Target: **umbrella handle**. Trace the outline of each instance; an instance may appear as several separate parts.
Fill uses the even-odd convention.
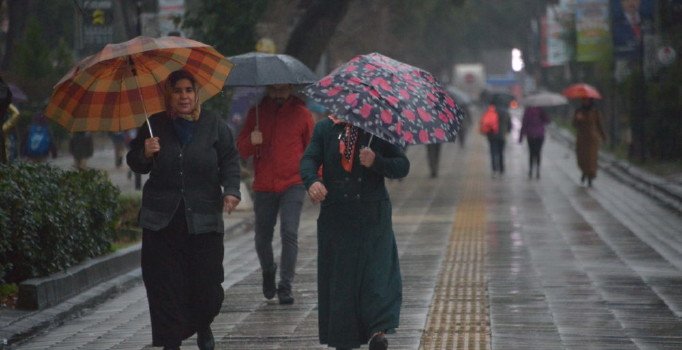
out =
[[[372,134],[370,134],[370,138],[366,147],[369,148],[370,148],[374,135]]]
[[[150,133],[150,137],[154,137],[152,129],[148,118],[148,114],[146,109],[146,105],[144,103],[143,98],[140,87],[136,70],[134,66],[133,61],[131,56],[128,56],[128,60],[127,62],[132,74],[135,78],[135,80],[137,87],[138,93],[140,97],[140,101],[143,107],[146,122]]]

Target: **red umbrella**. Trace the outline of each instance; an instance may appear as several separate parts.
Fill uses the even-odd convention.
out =
[[[583,83],[576,83],[578,84],[573,84],[569,86],[563,90],[562,94],[568,98],[584,98],[601,99],[602,97],[598,90],[594,87],[590,85]]]
[[[316,83],[303,90],[313,101],[324,106],[340,118],[358,127],[391,143],[399,145],[437,143],[454,141],[462,123],[463,113],[454,101],[430,73],[417,68],[376,53],[355,57]]]

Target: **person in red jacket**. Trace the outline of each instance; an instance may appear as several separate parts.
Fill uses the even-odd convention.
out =
[[[300,160],[311,138],[314,126],[312,114],[306,107],[304,101],[292,94],[293,86],[289,84],[267,85],[266,95],[259,104],[249,111],[244,125],[238,137],[237,146],[240,154],[245,160],[252,156],[255,174],[253,180],[255,223],[255,245],[262,270],[263,282],[262,289],[265,297],[270,300],[277,294],[280,304],[292,304],[294,300],[292,293],[292,287],[298,250],[298,230],[305,192],[299,172]],[[280,235],[282,242],[279,283],[276,284],[277,265],[274,261],[272,243],[274,230],[278,213],[280,217]]]

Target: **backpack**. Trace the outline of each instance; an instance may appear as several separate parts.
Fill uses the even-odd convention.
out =
[[[481,134],[487,134],[491,133],[494,134],[498,133],[499,129],[499,117],[496,110],[494,106],[490,105],[487,110],[482,116],[479,122],[479,130]]]
[[[32,124],[29,129],[29,130],[26,142],[26,154],[30,157],[44,157],[49,153],[52,141],[50,131],[48,125]]]

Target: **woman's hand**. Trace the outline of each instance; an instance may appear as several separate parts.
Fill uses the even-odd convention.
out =
[[[227,212],[229,214],[237,207],[240,202],[240,199],[232,195],[227,195],[223,197],[223,211]]]
[[[367,147],[363,147],[360,152],[359,157],[359,158],[361,165],[366,166],[364,167],[370,168],[373,164],[375,160],[375,156],[376,156],[374,152],[371,148]]]
[[[328,193],[326,187],[321,182],[317,181],[312,184],[308,189],[308,193],[313,202],[316,203],[322,202],[326,197],[327,193]]]
[[[146,158],[152,158],[156,153],[160,151],[160,146],[159,139],[158,137],[154,137],[152,138],[148,138],[145,140],[144,147],[144,154]]]

